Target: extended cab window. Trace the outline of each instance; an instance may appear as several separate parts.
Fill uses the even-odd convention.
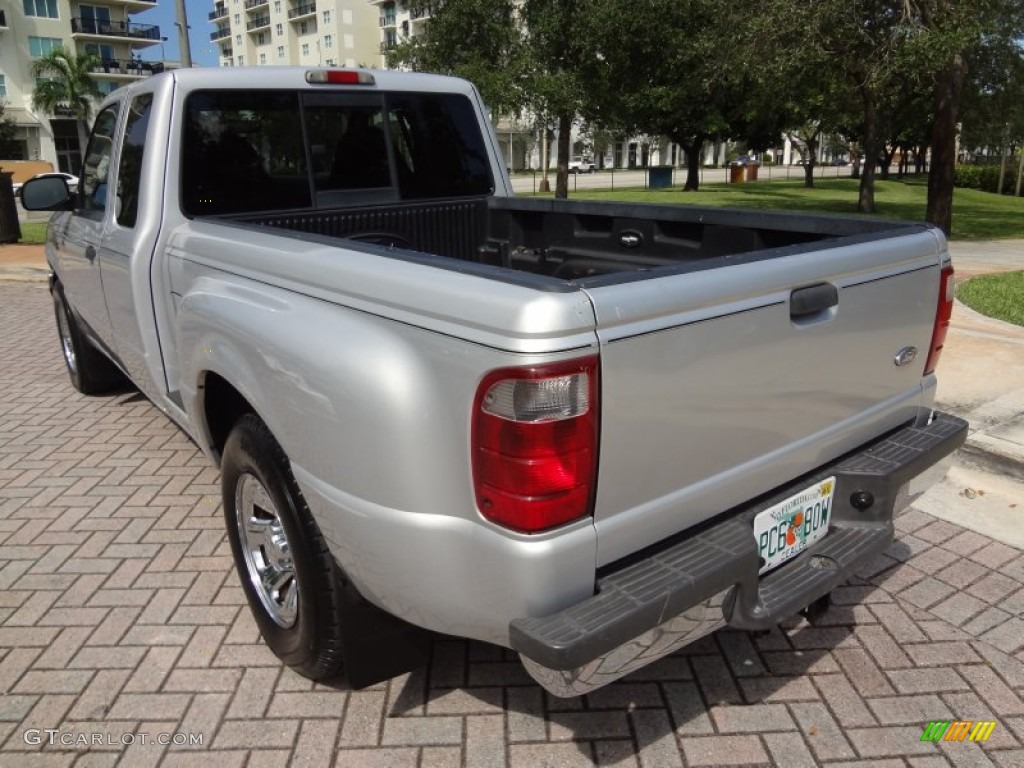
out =
[[[81,181],[80,198],[80,207],[83,212],[94,212],[100,215],[106,209],[108,192],[108,178],[113,147],[113,139],[116,126],[118,105],[114,104],[102,110],[97,117],[87,146]]]
[[[117,223],[127,228],[134,227],[137,219],[143,156],[153,100],[153,94],[143,94],[133,99],[129,107],[124,139],[119,162],[117,182],[118,190],[118,198]]]
[[[311,194],[301,133],[297,128],[299,110],[297,93],[249,91],[207,91],[194,93],[186,101],[182,180],[182,209],[189,215],[228,214],[267,210],[311,207]]]
[[[483,195],[493,192],[488,156],[472,102],[458,94],[318,92],[201,91],[187,98],[183,155],[182,202],[187,215],[210,215],[307,208],[325,208],[391,201]]]

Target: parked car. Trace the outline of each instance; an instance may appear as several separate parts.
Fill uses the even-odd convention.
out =
[[[68,186],[68,190],[72,193],[76,193],[78,189],[79,181],[78,177],[68,173],[60,172],[47,172],[34,175],[29,180],[52,177],[63,178]],[[15,196],[19,196],[23,183],[15,183],[13,186]]]
[[[568,167],[569,173],[593,173],[596,169],[595,163],[589,158],[581,156],[574,156],[569,162]]]

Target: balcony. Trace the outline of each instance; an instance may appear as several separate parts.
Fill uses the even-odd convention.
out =
[[[315,3],[307,3],[288,10],[288,19],[291,21],[313,15],[315,15],[317,9]]]
[[[136,41],[147,41],[151,44],[161,43],[159,26],[121,21],[102,21],[76,17],[71,19],[72,37],[126,38]]]
[[[213,11],[208,14],[208,21],[213,22],[221,19],[228,18],[229,12],[226,6],[217,4]]]
[[[233,48],[229,47],[221,48],[219,54],[221,57],[230,58],[233,56]]]
[[[157,7],[157,0],[104,0],[104,5],[117,6],[123,6],[127,12],[131,13],[140,12]]]
[[[269,0],[245,0],[244,7],[246,11],[251,11],[263,6],[269,5]]]
[[[393,40],[385,41],[380,44],[380,54],[386,54],[392,50],[397,46],[397,41]]]
[[[143,61],[132,59],[125,60],[105,59],[97,66],[92,68],[91,73],[95,78],[113,80],[134,80],[161,73],[165,70],[165,64],[161,62]]]
[[[396,26],[396,17],[394,13],[382,15],[380,17],[380,27],[384,28]]]
[[[230,27],[221,27],[210,34],[210,40],[214,42],[224,39],[229,39],[231,35]]]
[[[246,23],[246,31],[251,32],[270,27],[270,15],[264,15],[256,18]]]

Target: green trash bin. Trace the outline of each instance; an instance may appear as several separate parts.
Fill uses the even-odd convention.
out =
[[[17,242],[21,239],[21,233],[16,202],[13,190],[13,172],[0,171],[0,244],[12,243]]]
[[[670,188],[672,184],[672,166],[653,166],[648,168],[648,189]]]

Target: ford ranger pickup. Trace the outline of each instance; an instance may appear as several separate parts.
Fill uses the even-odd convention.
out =
[[[966,422],[932,410],[936,373],[953,303],[952,266],[943,233],[927,225],[850,217],[514,197],[485,107],[472,84],[451,78],[386,71],[274,67],[176,70],[120,88],[103,101],[91,132],[76,193],[60,177],[30,181],[21,190],[25,208],[53,211],[46,246],[59,339],[73,387],[99,393],[126,376],[220,468],[226,529],[242,587],[266,643],[286,664],[314,680],[345,672],[354,686],[376,682],[418,663],[432,631],[513,648],[535,680],[559,697],[584,694],[723,626],[763,630],[819,601],[893,541],[893,516],[941,471],[966,434]]]

